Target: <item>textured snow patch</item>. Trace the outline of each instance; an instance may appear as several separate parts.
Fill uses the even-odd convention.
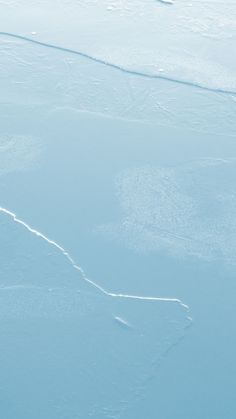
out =
[[[236,263],[235,251],[236,241],[236,191],[234,181],[236,174],[236,166],[235,159],[211,159],[202,159],[202,160],[181,166],[168,168],[146,167],[128,170],[121,174],[117,179],[117,193],[123,216],[120,223],[109,224],[99,227],[99,231],[111,239],[122,240],[129,247],[137,251],[164,251],[178,257],[183,256],[192,256],[209,260],[219,259],[228,263]]]

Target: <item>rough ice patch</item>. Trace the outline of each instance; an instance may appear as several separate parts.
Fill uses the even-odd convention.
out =
[[[192,256],[209,260],[220,259],[232,263],[236,262],[235,252],[236,240],[236,191],[235,184],[236,166],[235,159],[205,159],[185,165],[169,168],[153,167],[144,167],[125,171],[117,177],[116,187],[121,213],[121,219],[118,223],[113,222],[99,227],[100,232],[111,239],[122,240],[130,248],[137,251],[152,251],[156,252],[163,251],[178,257]]]

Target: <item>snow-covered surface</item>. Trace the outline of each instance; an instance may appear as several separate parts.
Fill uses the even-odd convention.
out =
[[[235,232],[235,196],[236,153],[235,144],[236,76],[235,41],[236,3],[231,1],[147,0],[63,0],[11,1],[0,1],[0,342],[0,416],[4,419],[115,419],[179,419],[235,419],[235,334],[232,320],[235,316]]]

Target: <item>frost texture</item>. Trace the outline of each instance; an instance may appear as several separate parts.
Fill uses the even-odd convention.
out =
[[[99,231],[111,238],[124,241],[130,247],[139,251],[165,251],[176,256],[192,256],[209,260],[217,259],[229,263],[236,263],[235,253],[236,239],[236,200],[234,180],[236,173],[236,164],[235,159],[204,159],[194,163],[172,168],[163,168],[147,167],[128,170],[119,176],[117,182],[117,193],[122,212],[124,217],[119,224],[110,224],[99,227]]]

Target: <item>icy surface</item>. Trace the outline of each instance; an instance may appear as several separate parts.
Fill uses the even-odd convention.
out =
[[[45,0],[38,1],[29,5],[27,0],[18,0],[10,2],[1,1],[2,31],[32,37],[36,40],[58,45],[76,50],[133,70],[142,69],[147,73],[158,74],[161,70],[167,76],[217,89],[235,90],[235,61],[232,56],[235,41],[236,29],[235,21],[236,7],[233,1],[222,2],[217,0],[207,1],[174,0],[171,6],[155,0],[98,0],[73,1],[61,0],[52,4]],[[19,13],[24,11],[22,19],[18,19]],[[227,40],[227,48],[224,47]]]
[[[12,172],[26,170],[33,166],[35,167],[37,164],[41,149],[41,145],[37,138],[32,138],[26,135],[25,136],[7,133],[7,134],[2,133],[0,140],[0,151],[1,155],[0,166],[0,176]]]
[[[159,299],[112,294],[100,289],[86,278],[80,268],[75,265],[63,248],[27,225],[12,213],[2,208],[0,223],[1,233],[0,288],[1,348],[0,365],[1,405],[5,418],[11,418],[15,415],[26,418],[41,418],[47,416],[53,418],[74,416],[101,418],[114,416],[119,417],[133,399],[142,397],[147,382],[160,360],[183,336],[185,330],[190,324],[187,314],[188,308],[179,301],[172,299]],[[14,400],[14,404],[9,404],[9,400]]]
[[[113,48],[107,47],[109,52],[97,54],[83,43],[83,49],[74,40],[78,40],[81,26],[77,26],[76,38],[70,34],[66,37],[63,32],[63,39],[54,37],[54,30],[44,36],[35,36],[23,30],[17,34],[16,30],[0,32],[1,44],[1,102],[6,106],[12,101],[20,103],[24,102],[38,104],[50,104],[59,107],[69,107],[77,110],[151,123],[186,127],[199,131],[235,134],[234,116],[236,103],[235,101],[234,68],[229,76],[221,64],[222,54],[221,50],[212,64],[200,60],[199,54],[192,64],[178,52],[178,57],[175,56],[176,46],[167,47],[165,39],[161,44],[174,62],[181,62],[181,70],[171,64],[172,72],[165,71],[159,57],[161,53],[157,52],[159,63],[150,68],[147,60],[154,62],[156,44],[151,47],[144,46],[145,51],[150,51],[150,58],[142,53],[140,43],[134,47],[132,43],[128,51],[121,51],[117,59],[111,55],[111,51],[119,51],[119,47]],[[124,61],[124,57],[131,58],[133,49],[139,53],[133,57],[134,66]],[[235,64],[231,54],[227,71]],[[193,77],[193,68],[203,72]],[[143,32],[136,24],[136,33]],[[159,39],[154,32],[151,40]],[[151,42],[149,35],[142,38]],[[197,47],[193,41],[191,51]],[[89,37],[89,45],[95,45]],[[150,27],[149,14],[146,21]],[[113,42],[110,36],[105,38]],[[219,75],[215,75],[219,66]],[[104,48],[103,38],[100,41]],[[168,61],[164,55],[164,63]],[[209,77],[204,80],[209,71]],[[140,65],[139,59],[143,60]]]
[[[97,229],[114,239],[123,240],[131,247],[139,251],[153,251],[164,250],[178,257],[194,256],[208,260],[221,259],[223,263],[236,263],[235,251],[236,241],[236,227],[235,223],[236,215],[235,189],[234,182],[236,175],[236,159],[212,159],[208,158],[179,167],[169,168],[162,168],[146,167],[130,170],[117,177],[117,193],[124,216],[119,225],[108,224]]]
[[[236,63],[234,55],[236,2],[172,0],[66,0],[50,1],[0,0],[0,322],[0,417],[7,419],[115,419],[174,419],[235,419],[235,334],[233,320],[235,316],[235,201]]]

